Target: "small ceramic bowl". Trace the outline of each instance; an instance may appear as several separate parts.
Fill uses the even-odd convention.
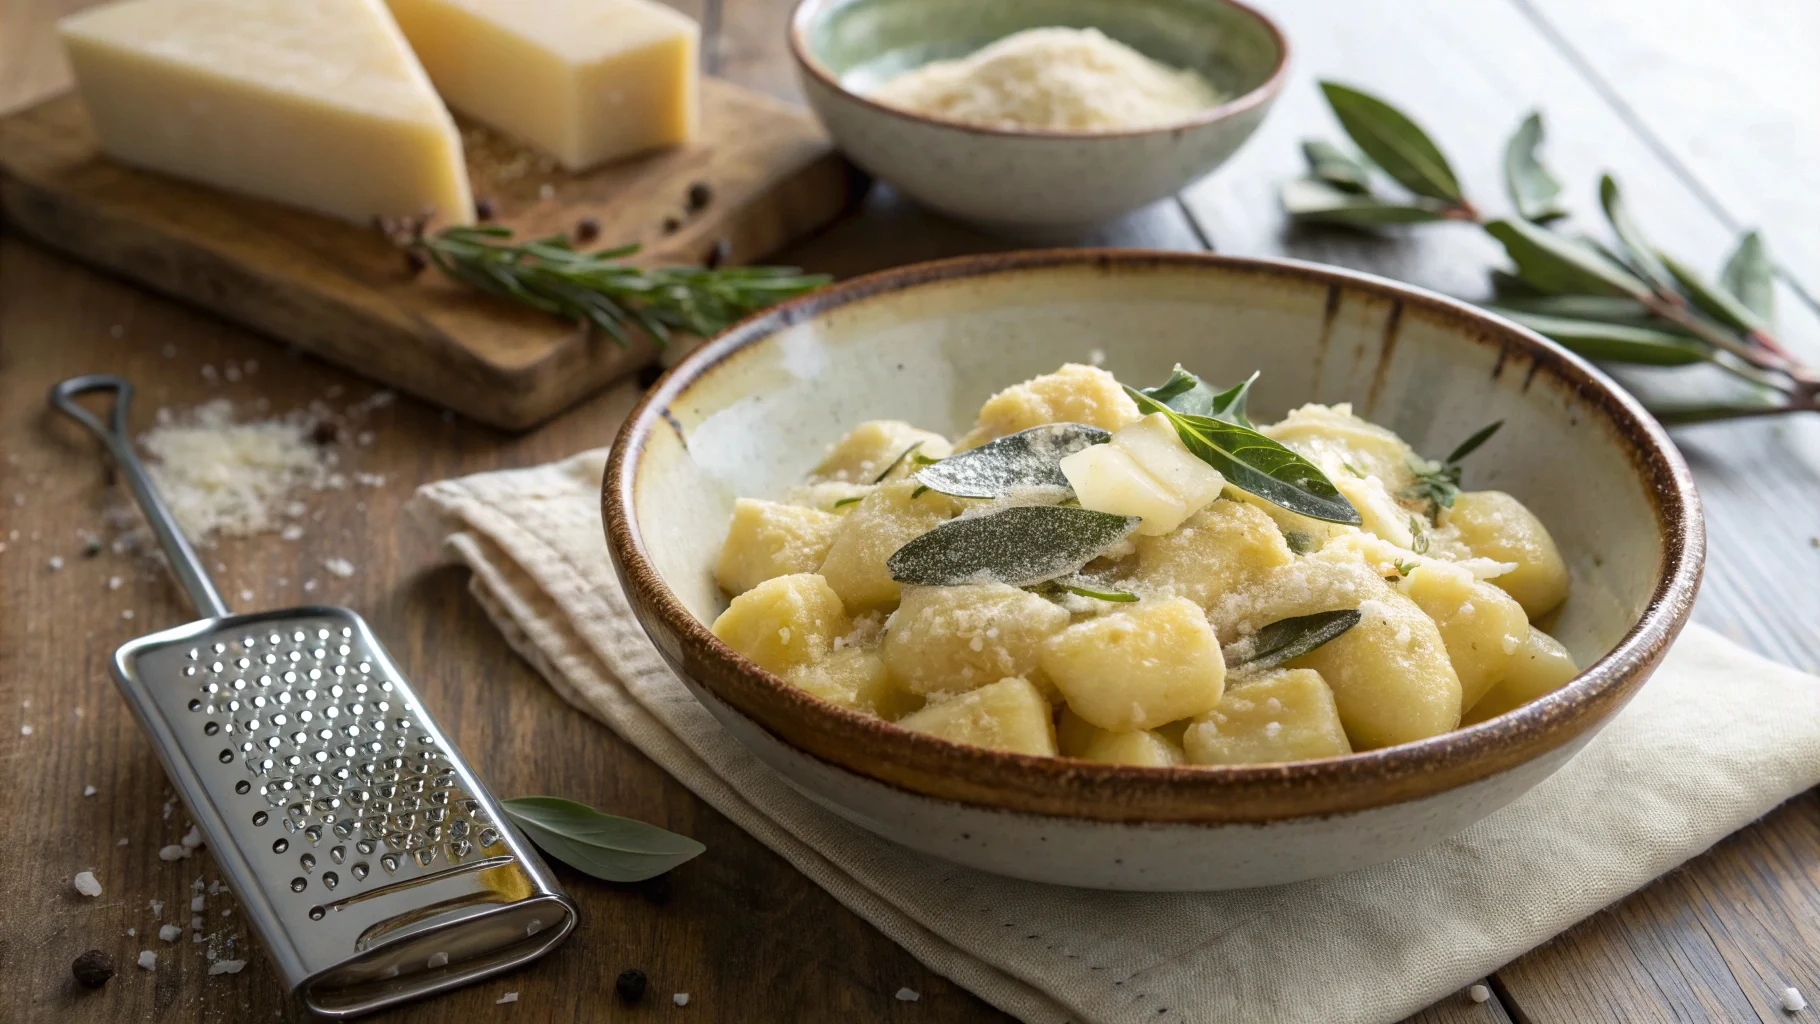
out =
[[[663,656],[728,731],[797,788],[841,816],[909,847],[980,869],[1039,881],[1120,889],[1198,890],[1257,886],[1337,873],[1426,849],[1511,801],[1563,765],[1638,691],[1683,624],[1700,578],[1705,541],[1697,493],[1677,450],[1641,406],[1586,363],[1533,333],[1456,301],[1362,274],[1298,263],[1135,251],[1081,250],[990,255],[905,267],[843,283],[749,319],[686,358],[644,399],[619,434],[602,487],[608,545],[635,612]],[[893,417],[959,436],[994,390],[1098,353],[1122,381],[1161,382],[1178,361],[1214,381],[1235,381],[1259,369],[1252,414],[1269,420],[1304,402],[1346,402],[1428,453],[1443,452],[1494,418],[1505,426],[1468,464],[1468,486],[1513,492],[1547,523],[1573,573],[1572,597],[1549,625],[1586,670],[1561,691],[1491,721],[1419,742],[1315,762],[1209,768],[1145,768],[1026,756],[949,743],[817,701],[744,659],[714,637],[707,626],[727,605],[712,576],[735,496],[776,496],[803,477],[832,442],[860,420]]]
[[[1223,163],[1255,131],[1283,84],[1289,49],[1282,32],[1261,13],[1229,0],[801,0],[791,18],[788,36],[805,96],[839,146],[860,166],[935,210],[976,223],[1016,228],[1077,226],[1112,218],[1178,191]],[[1092,27],[1170,66],[1196,70],[1230,100],[1178,123],[1145,129],[1088,133],[976,126],[912,113],[865,98],[881,82],[928,61],[961,57],[1016,31],[1047,26]]]

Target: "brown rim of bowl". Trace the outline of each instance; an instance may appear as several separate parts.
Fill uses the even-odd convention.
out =
[[[1002,810],[1097,820],[1137,822],[1254,823],[1350,812],[1418,799],[1501,773],[1574,741],[1623,706],[1659,662],[1682,627],[1701,579],[1705,542],[1702,512],[1691,474],[1666,434],[1636,401],[1584,361],[1529,330],[1450,298],[1365,274],[1303,262],[1142,250],[1063,249],[969,256],[890,269],[840,283],[749,317],[682,360],[647,393],[619,431],[603,480],[603,518],[610,552],[631,603],[649,632],[673,634],[676,658],[697,683],[788,746],[835,767],[912,793]],[[652,565],[631,510],[644,438],[664,426],[670,405],[710,370],[784,328],[848,304],[928,282],[1072,266],[1110,272],[1157,267],[1199,267],[1349,290],[1451,322],[1476,343],[1498,350],[1500,367],[1519,354],[1531,357],[1530,378],[1541,376],[1604,415],[1629,456],[1656,514],[1663,559],[1648,606],[1618,644],[1559,691],[1497,718],[1417,742],[1329,759],[1272,765],[1151,768],[1029,756],[952,743],[819,701],[733,652],[681,604]]]
[[[1074,140],[1129,137],[1172,133],[1211,124],[1271,101],[1285,84],[1291,50],[1289,41],[1275,21],[1257,9],[1238,0],[1216,0],[1238,10],[1260,22],[1276,43],[1279,56],[1269,76],[1258,86],[1226,102],[1178,121],[1138,128],[1097,131],[1070,131],[1046,129],[997,127],[934,117],[881,103],[848,88],[815,57],[804,38],[810,21],[834,4],[846,0],[797,0],[787,23],[786,34],[790,50],[798,66],[835,91],[871,109],[904,120],[982,135],[1057,140]]]

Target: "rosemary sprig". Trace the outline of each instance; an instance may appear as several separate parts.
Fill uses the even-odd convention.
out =
[[[1820,370],[1798,362],[1774,336],[1775,269],[1757,232],[1746,232],[1714,281],[1649,242],[1625,202],[1617,181],[1608,174],[1600,180],[1600,203],[1615,241],[1610,244],[1562,229],[1568,214],[1559,204],[1561,185],[1538,157],[1544,131],[1540,114],[1529,114],[1506,145],[1505,183],[1518,215],[1510,219],[1487,217],[1467,199],[1443,152],[1413,120],[1375,97],[1332,83],[1322,83],[1327,100],[1362,156],[1318,140],[1304,143],[1310,176],[1284,184],[1283,207],[1295,220],[1372,230],[1388,225],[1453,220],[1477,223],[1505,248],[1515,271],[1492,270],[1496,299],[1487,306],[1600,363],[1657,366],[1709,364],[1744,383],[1743,396],[1723,395],[1689,404],[1650,404],[1651,412],[1668,425],[1820,410]],[[1404,190],[1397,196],[1375,189],[1386,175]],[[1446,480],[1440,479],[1434,497],[1446,492]]]
[[[514,240],[510,229],[494,225],[447,228],[427,234],[421,220],[380,222],[381,230],[405,250],[413,267],[431,263],[446,275],[473,287],[562,318],[594,325],[623,346],[630,343],[629,328],[640,328],[662,346],[676,330],[706,337],[720,332],[744,316],[827,284],[831,278],[790,267],[638,267],[625,262],[641,248],[636,244],[594,251],[578,250],[564,233],[522,242]]]

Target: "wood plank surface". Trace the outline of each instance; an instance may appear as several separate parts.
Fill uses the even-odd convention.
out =
[[[526,429],[654,358],[649,338],[624,348],[603,334],[458,286],[436,274],[410,274],[392,244],[369,228],[131,168],[101,155],[78,96],[70,92],[0,120],[0,214],[21,234],[400,388],[492,425]],[[583,217],[595,221],[603,245],[642,244],[636,263],[699,263],[715,252],[725,262],[752,263],[840,215],[856,198],[860,182],[812,120],[796,108],[717,79],[703,82],[702,141],[572,175],[495,131],[461,121],[473,194],[496,209],[495,222],[527,238],[574,230]],[[711,197],[703,208],[688,203],[690,188],[705,185]]]
[[[305,1020],[257,952],[240,975],[207,977],[204,945],[158,943],[145,901],[159,898],[185,918],[191,879],[215,875],[206,855],[169,865],[153,852],[182,833],[182,807],[163,817],[170,790],[106,676],[105,657],[122,640],[188,618],[181,597],[157,569],[108,553],[83,559],[83,531],[105,531],[105,509],[119,501],[88,437],[42,413],[43,389],[72,372],[121,371],[141,385],[140,428],[160,405],[180,409],[220,395],[282,411],[321,401],[338,412],[366,407],[371,385],[242,330],[79,267],[15,238],[0,238],[0,544],[0,754],[15,780],[0,797],[0,818],[17,838],[13,870],[0,878],[0,1003],[29,1021]],[[712,851],[659,885],[614,888],[556,869],[582,907],[582,930],[552,957],[525,971],[379,1018],[386,1020],[992,1021],[1009,1019],[926,969],[605,730],[565,706],[505,645],[467,595],[465,579],[392,524],[414,485],[449,475],[540,462],[600,443],[618,410],[603,398],[583,402],[534,433],[512,438],[408,399],[358,414],[373,443],[341,442],[345,469],[384,475],[385,483],[334,502],[315,497],[309,533],[292,545],[265,538],[225,543],[209,553],[230,596],[251,589],[250,607],[279,607],[305,598],[348,603],[369,616],[456,741],[500,794],[555,792],[697,836]],[[1541,75],[1566,61],[1514,6],[1369,3],[1356,12],[1303,0],[1268,5],[1290,25],[1303,78],[1234,164],[1184,197],[1198,224],[1167,200],[1078,242],[1195,248],[1204,232],[1223,250],[1324,258],[1470,295],[1496,252],[1452,227],[1387,242],[1283,230],[1273,194],[1302,134],[1337,133],[1305,83],[1314,72],[1343,76],[1415,108],[1464,165],[1470,188],[1498,197],[1494,154],[1524,103],[1545,102],[1582,210],[1591,165],[1617,161],[1663,241],[1698,256],[1723,249],[1730,227],[1664,183],[1649,148],[1596,93],[1549,94]],[[1819,990],[1820,803],[1809,793],[1644,891],[1498,973],[1487,1005],[1455,995],[1411,1019],[1422,1023],[1785,1020],[1774,995],[1787,982]],[[1699,612],[1763,649],[1799,652],[1815,640],[1815,615],[1787,583],[1820,549],[1775,547],[1802,536],[1799,515],[1776,521],[1738,499],[1712,514],[1716,557]],[[1021,245],[934,217],[880,188],[858,214],[789,251],[788,258],[844,275],[902,262]],[[1711,427],[1681,436],[1708,496],[1756,487],[1754,501],[1811,506],[1820,449],[1804,424]],[[795,90],[782,45],[783,0],[711,0],[701,8],[709,59],[744,83],[785,98]],[[0,110],[59,87],[57,62],[28,44],[70,0],[0,0]],[[113,952],[121,973],[99,994],[74,988],[67,961],[92,944]],[[628,1011],[612,996],[613,975],[629,966],[651,975],[646,1005]],[[70,876],[92,868],[108,890],[91,902],[72,892]],[[207,900],[214,929],[246,950],[246,934]],[[325,558],[349,558],[357,572],[342,580],[322,570]],[[143,947],[164,952],[157,972],[130,965]],[[921,993],[914,1005],[891,998],[904,985]],[[239,382],[201,374],[235,365]]]

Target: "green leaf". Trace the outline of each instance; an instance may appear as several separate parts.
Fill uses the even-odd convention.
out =
[[[1480,447],[1500,430],[1504,421],[1498,420],[1487,425],[1463,441],[1443,460],[1444,464],[1457,464]]]
[[[1168,416],[1188,450],[1221,473],[1230,484],[1291,511],[1311,518],[1359,526],[1359,514],[1320,469],[1292,450],[1253,429],[1208,417],[1180,413],[1134,388],[1125,385],[1125,390],[1146,413],[1161,412]]]
[[[916,474],[916,479],[928,488],[956,497],[997,498],[1015,491],[1051,487],[1061,493],[1071,493],[1069,482],[1059,468],[1060,460],[1089,446],[1109,441],[1112,435],[1103,429],[1076,423],[1046,424],[1002,437],[928,465]]]
[[[1673,287],[1668,270],[1658,258],[1656,252],[1630,214],[1617,183],[1610,174],[1602,175],[1600,186],[1600,200],[1607,218],[1623,247],[1627,261],[1632,268],[1654,283],[1660,291],[1671,292]]]
[[[1567,216],[1567,212],[1557,201],[1561,191],[1561,184],[1540,161],[1538,151],[1544,135],[1540,112],[1531,112],[1507,143],[1505,154],[1505,176],[1507,188],[1514,205],[1524,219],[1539,223]]]
[[[1722,269],[1719,284],[1766,325],[1773,326],[1775,319],[1775,270],[1760,234],[1753,230],[1743,235]]]
[[[1629,271],[1588,246],[1526,221],[1501,220],[1486,225],[1486,230],[1503,245],[1523,282],[1545,293],[1576,295],[1624,295],[1641,301],[1654,295],[1649,286]]]
[[[1443,508],[1451,508],[1460,491],[1463,469],[1460,463],[1498,432],[1504,421],[1497,420],[1480,429],[1460,443],[1438,464],[1411,464],[1415,482],[1398,495],[1408,499],[1429,502],[1431,513]],[[1411,520],[1412,533],[1421,545],[1414,549],[1419,553],[1426,553],[1429,540],[1415,519]]]
[[[1764,329],[1765,325],[1752,311],[1730,293],[1712,284],[1696,271],[1665,253],[1660,255],[1663,262],[1689,300],[1704,313],[1735,331],[1746,334]]]
[[[1334,82],[1322,82],[1321,87],[1330,106],[1353,142],[1388,174],[1414,193],[1456,205],[1463,203],[1464,198],[1457,180],[1445,157],[1425,132],[1405,115],[1380,99]]]
[[[915,442],[898,455],[892,462],[870,482],[875,485],[883,483],[896,468],[915,454],[924,442],[920,440]]]
[[[1342,191],[1321,180],[1308,178],[1291,180],[1281,187],[1281,200],[1286,213],[1298,221],[1368,228],[1400,224],[1428,223],[1447,219],[1444,206],[1420,199],[1410,203],[1395,203]]]
[[[1540,297],[1546,295],[1514,274],[1498,269],[1491,269],[1489,275],[1495,297],[1501,301],[1519,298]]]
[[[1289,618],[1266,625],[1254,634],[1226,646],[1222,650],[1228,673],[1243,676],[1266,671],[1308,654],[1343,634],[1361,621],[1362,615],[1358,610],[1339,610]]]
[[[1709,352],[1704,344],[1690,337],[1647,328],[1545,315],[1494,306],[1487,308],[1547,337],[1585,357],[1599,362],[1665,366],[1686,365],[1707,360]]]
[[[831,509],[836,509],[844,507],[850,504],[855,504],[863,500],[865,496],[853,496],[840,499],[836,501],[832,504]]]
[[[1143,394],[1181,413],[1204,416],[1255,429],[1244,410],[1249,390],[1260,374],[1255,370],[1246,380],[1231,388],[1217,392],[1196,375],[1186,370],[1178,363],[1165,383],[1153,388],[1143,389]]]
[[[895,581],[920,585],[955,585],[995,582],[1022,588],[1073,573],[1134,530],[1141,519],[1067,506],[1029,505],[953,519],[909,541],[890,556],[886,567]]]
[[[1589,320],[1634,327],[1643,327],[1675,334],[1685,333],[1682,328],[1654,316],[1648,309],[1629,297],[1564,295],[1521,295],[1508,297],[1500,296],[1496,306],[1502,311],[1513,311],[1578,320]]]
[[[1324,140],[1312,139],[1302,142],[1303,153],[1314,177],[1342,191],[1363,195],[1369,191],[1370,179],[1370,170],[1362,161]]]
[[[501,800],[502,809],[535,845],[554,858],[593,877],[616,882],[636,882],[662,874],[702,854],[707,848],[697,841],[636,820],[605,814],[585,805],[557,797],[535,796]]]
[[[1138,601],[1139,597],[1132,593],[1102,586],[1091,586],[1079,581],[1058,581],[1055,585],[1059,589],[1075,595],[1114,603],[1129,603]]]

